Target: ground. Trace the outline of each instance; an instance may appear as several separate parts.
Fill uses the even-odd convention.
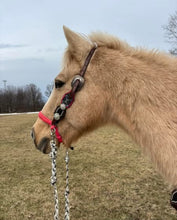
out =
[[[71,220],[173,220],[177,219],[177,213],[169,205],[170,193],[168,186],[161,177],[154,169],[149,160],[143,156],[139,147],[121,130],[117,128],[109,126],[100,129],[84,137],[76,144],[75,150],[69,152],[70,158],[69,170],[70,192]],[[49,157],[36,150],[30,137],[30,130],[37,116],[36,114],[30,115],[25,115],[4,116],[0,116],[0,129],[1,127],[0,139],[0,220],[46,220],[53,219],[54,202],[53,199],[53,190],[50,185],[51,165]],[[60,202],[60,216],[63,220],[64,212],[65,165],[64,160],[65,150],[62,146],[58,152],[57,166],[58,178],[58,187]]]

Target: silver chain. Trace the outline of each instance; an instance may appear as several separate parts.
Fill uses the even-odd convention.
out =
[[[54,220],[59,220],[59,202],[58,197],[57,184],[56,186],[57,180],[56,163],[57,153],[57,149],[55,135],[55,129],[51,129],[51,142],[50,140],[51,151],[50,155],[52,163],[52,169],[51,184],[54,188],[54,195],[55,207],[54,216]],[[67,150],[65,159],[66,165],[66,181],[65,198],[65,215],[64,219],[66,220],[70,220],[70,215],[69,198],[69,154]]]

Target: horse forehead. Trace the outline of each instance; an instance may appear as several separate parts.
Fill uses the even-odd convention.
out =
[[[79,69],[80,69],[80,65],[75,63],[71,63],[70,65],[64,66],[62,70],[58,75],[59,77],[66,80],[70,78],[72,76],[73,76],[78,73]]]

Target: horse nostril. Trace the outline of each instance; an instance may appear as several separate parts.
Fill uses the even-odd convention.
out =
[[[36,140],[34,128],[32,128],[31,135],[31,136],[36,147],[37,147],[36,141],[35,138]]]
[[[32,139],[35,140],[35,137],[34,128],[32,128],[31,135]]]

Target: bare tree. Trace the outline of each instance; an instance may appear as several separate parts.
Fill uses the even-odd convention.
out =
[[[169,19],[168,24],[164,26],[163,27],[165,31],[165,36],[168,42],[171,44],[172,48],[170,51],[171,54],[176,55],[177,55],[177,11],[175,11],[174,15],[171,15]]]
[[[54,86],[53,82],[51,83],[46,86],[45,95],[47,97],[49,97],[53,89],[53,84]]]
[[[15,112],[21,112],[34,111],[38,111],[43,107],[44,103],[41,91],[40,90],[36,85],[32,84],[21,87],[7,86],[6,88],[2,89],[0,89],[0,113]]]
[[[29,96],[28,95],[29,99],[30,107],[31,111],[35,111],[39,109],[40,109],[43,104],[42,94],[39,88],[36,88],[38,87],[34,84],[30,84],[26,86],[27,88],[27,92]]]

